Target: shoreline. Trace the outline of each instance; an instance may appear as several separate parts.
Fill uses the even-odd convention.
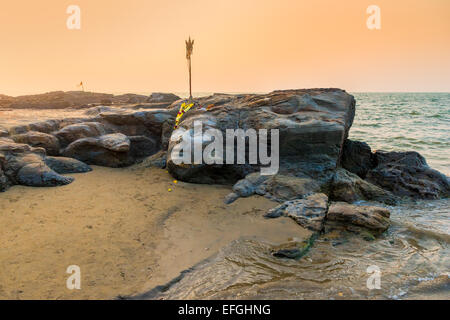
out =
[[[77,178],[72,184],[56,188],[38,188],[15,186],[0,196],[0,225],[9,227],[0,234],[2,246],[1,250],[0,299],[111,299],[121,296],[131,296],[145,292],[174,278],[182,271],[211,256],[232,241],[244,237],[260,238],[275,244],[289,243],[295,237],[301,242],[312,234],[287,217],[277,221],[269,221],[261,217],[265,211],[274,206],[273,202],[258,196],[239,200],[234,204],[227,206],[222,204],[223,196],[229,192],[230,187],[201,185],[179,182],[174,185],[171,176],[163,169],[133,167],[122,169],[95,167],[92,172],[73,175]],[[65,272],[68,265],[80,265],[82,275],[81,290],[67,290],[65,281],[70,275]],[[166,191],[169,184],[174,191]]]

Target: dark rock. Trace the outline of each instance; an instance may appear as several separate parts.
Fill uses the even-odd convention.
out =
[[[66,126],[57,132],[56,131],[55,135],[59,140],[62,147],[65,147],[71,143],[77,140],[90,137],[96,137],[109,133],[104,124],[96,122],[83,122],[81,123],[71,124]]]
[[[52,119],[48,120],[29,124],[28,127],[29,131],[35,131],[49,134],[53,132],[58,130],[61,122],[63,121],[59,120],[53,120]]]
[[[368,172],[367,177],[367,181],[377,185],[384,189],[391,191],[394,194],[401,197],[407,197],[423,199],[434,199],[450,197],[450,183],[449,178],[428,166],[423,156],[416,152],[392,152],[378,151],[374,154],[376,167]]]
[[[42,163],[32,163],[26,165],[20,169],[17,175],[18,180],[20,184],[28,186],[41,187],[46,187],[66,185],[72,182],[74,179],[70,177],[65,177],[58,174]]]
[[[318,193],[309,196],[305,199],[302,199],[287,201],[280,205],[270,210],[265,216],[267,218],[274,218],[282,216],[290,217],[303,227],[313,231],[321,231],[323,227],[323,223],[328,209],[328,197],[324,194]]]
[[[272,253],[274,257],[281,258],[293,259],[297,259],[303,255],[303,251],[297,248],[294,248],[290,249],[281,249]]]
[[[159,103],[163,102],[168,103],[172,103],[176,101],[181,99],[181,98],[174,94],[170,93],[152,93],[148,98],[146,102],[153,103]]]
[[[78,160],[72,158],[60,157],[53,157],[47,156],[44,161],[47,166],[59,174],[79,173],[89,172],[93,170],[86,164]]]
[[[0,192],[4,192],[5,191],[8,189],[10,184],[8,179],[5,175],[0,166]]]
[[[77,159],[88,164],[92,164],[110,167],[121,167],[129,165],[133,163],[133,159],[131,159],[128,152],[130,149],[130,141],[128,137],[119,133],[101,136],[97,138],[83,138],[71,143],[62,153],[63,156]]]
[[[233,192],[229,194],[224,198],[224,203],[226,204],[230,204],[237,200],[239,197],[239,195]]]
[[[203,132],[211,128],[220,130],[226,138],[225,129],[258,129],[279,129],[280,174],[312,179],[321,187],[328,184],[338,163],[342,150],[342,146],[353,120],[355,109],[355,99],[344,91],[337,89],[312,89],[310,90],[297,90],[277,91],[263,95],[215,95],[208,97],[196,99],[197,104],[203,107],[191,109],[183,118],[179,127],[192,131],[195,120],[202,121],[203,125]],[[172,160],[172,152],[175,146],[180,144],[181,140],[172,135],[168,150],[168,167],[171,174],[181,180],[190,182],[230,184],[244,178],[247,174],[260,170],[261,164],[254,165],[244,164],[227,165],[215,164],[208,165],[204,164],[177,165]],[[172,109],[178,112],[179,102],[170,105]],[[222,160],[226,164],[226,153]],[[203,147],[209,144],[205,142]]]
[[[233,187],[233,193],[237,194],[240,197],[248,197],[255,194],[261,195],[273,200],[280,201],[292,200],[294,199],[303,198],[319,191],[321,186],[309,178],[301,178],[293,176],[287,176],[278,174],[273,176],[264,176],[257,172],[246,175],[246,178],[238,181]]]
[[[41,147],[45,149],[48,155],[58,155],[60,146],[58,140],[55,136],[45,133],[34,131],[29,131],[23,134],[15,135],[11,136],[11,139],[18,143],[22,143],[27,144],[33,147]]]
[[[159,151],[159,152],[155,154],[144,159],[140,165],[139,163],[139,167],[143,167],[147,168],[154,167],[163,169],[166,165],[166,152],[164,151]]]
[[[313,180],[309,178],[303,178],[292,176],[288,176],[279,174],[272,177],[265,182],[264,187],[265,193],[269,195],[278,201],[283,201],[296,199],[305,197],[314,193],[319,192],[320,188],[319,184]]]
[[[326,216],[327,222],[327,229],[331,226],[339,225],[353,231],[362,229],[359,228],[364,228],[376,233],[381,233],[388,229],[390,222],[389,218],[390,214],[389,210],[385,208],[373,206],[364,206],[354,205],[342,202],[331,203]]]
[[[391,193],[382,189],[379,187],[363,180],[355,174],[349,172],[342,168],[338,168],[336,172],[331,184],[330,199],[334,201],[344,201],[350,203],[362,200],[372,200],[390,204],[396,204],[396,197]]]
[[[0,137],[5,137],[9,136],[9,131],[6,129],[2,127],[0,127]]]
[[[158,143],[152,138],[144,136],[129,136],[130,144],[130,156],[137,160],[147,157],[156,153],[160,149]]]
[[[341,163],[342,167],[351,172],[357,175],[363,179],[366,177],[368,171],[374,167],[374,159],[372,155],[371,149],[368,144],[364,142],[354,141],[346,139],[344,143]]]
[[[4,191],[8,186],[17,184],[42,187],[45,186],[55,186],[68,184],[73,181],[73,178],[61,176],[57,173],[48,167],[44,161],[45,157],[45,149],[41,148],[33,148],[26,144],[15,143],[12,139],[0,138],[0,189]]]

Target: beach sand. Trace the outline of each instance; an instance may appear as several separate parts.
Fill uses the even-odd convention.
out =
[[[91,173],[71,175],[76,180],[68,186],[52,188],[35,188],[15,186],[0,196],[0,299],[108,299],[141,293],[171,280],[181,272],[215,253],[230,242],[241,237],[254,237],[276,244],[285,243],[295,238],[306,239],[311,233],[287,218],[267,220],[261,216],[277,204],[259,196],[238,200],[230,205],[223,204],[223,198],[231,191],[229,186],[196,185],[175,181],[164,169],[135,167],[120,169],[95,167]],[[66,288],[66,280],[71,275],[65,272],[69,265],[78,265],[81,269],[81,290],[70,290]]]

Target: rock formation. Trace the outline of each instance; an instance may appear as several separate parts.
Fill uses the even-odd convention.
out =
[[[201,120],[203,126],[202,133],[209,129],[217,129],[226,136],[226,129],[279,129],[279,172],[270,176],[260,175],[262,163],[228,164],[177,164],[172,157],[172,151],[181,142],[173,136],[174,120],[183,100],[172,94],[155,93],[148,97],[134,95],[108,96],[77,92],[57,93],[19,98],[5,97],[1,102],[32,107],[52,101],[49,106],[70,101],[72,105],[91,104],[100,99],[109,99],[114,103],[140,103],[127,106],[95,106],[86,110],[84,117],[50,120],[15,126],[8,129],[0,128],[0,192],[12,185],[54,186],[70,183],[73,179],[61,175],[90,171],[88,164],[122,168],[142,161],[142,166],[166,167],[176,179],[197,183],[214,183],[235,185],[224,201],[230,203],[241,197],[247,197],[257,194],[282,203],[275,210],[291,217],[306,227],[318,230],[323,215],[308,211],[318,194],[324,194],[332,201],[352,202],[366,200],[395,204],[402,197],[417,199],[434,199],[450,196],[450,186],[448,177],[429,167],[423,157],[416,152],[373,152],[366,143],[348,140],[348,135],[355,113],[355,99],[341,89],[278,90],[264,95],[251,94],[239,95],[218,94],[196,99],[196,105],[181,119],[180,126],[192,136],[194,123]],[[349,218],[348,211],[337,214],[334,206],[330,221],[352,221],[372,227],[372,219],[362,219],[366,213],[355,210],[357,218]],[[247,137],[245,148],[245,159],[249,158]],[[233,156],[237,157],[236,144]]]

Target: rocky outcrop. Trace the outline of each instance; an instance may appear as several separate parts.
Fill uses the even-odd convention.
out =
[[[17,181],[22,185],[38,187],[45,187],[65,185],[71,183],[74,179],[70,177],[66,177],[58,174],[42,162],[38,163],[33,163],[24,165],[17,173]]]
[[[330,194],[330,199],[334,201],[343,201],[351,203],[362,200],[371,200],[381,202],[388,204],[396,204],[396,197],[388,191],[384,190],[379,187],[361,179],[360,177],[339,167],[336,171],[331,183]]]
[[[139,102],[139,105],[94,106],[87,110],[85,117],[49,120],[15,126],[7,130],[0,128],[0,135],[2,143],[2,164],[0,176],[0,189],[5,189],[9,184],[27,183],[34,174],[40,174],[50,177],[41,181],[33,180],[35,184],[61,183],[68,180],[51,175],[69,172],[86,172],[89,167],[83,163],[114,167],[128,166],[144,160],[144,166],[166,167],[175,178],[187,182],[234,185],[232,192],[224,201],[229,204],[240,197],[260,195],[279,202],[303,200],[315,193],[325,193],[334,201],[354,202],[361,200],[368,200],[394,204],[398,197],[433,199],[450,196],[449,178],[428,167],[424,158],[415,152],[372,152],[367,144],[347,139],[355,111],[355,101],[352,96],[339,89],[280,90],[261,95],[251,94],[232,95],[221,94],[195,99],[195,106],[183,117],[179,126],[192,139],[201,139],[203,149],[215,139],[207,130],[216,128],[223,138],[223,154],[215,156],[224,163],[176,163],[172,157],[174,149],[180,146],[180,134],[173,132],[174,120],[183,100],[172,94],[154,93],[148,99],[138,95],[107,96],[78,93],[57,93],[18,99],[24,102],[38,100],[41,106],[54,99],[63,104],[70,100],[72,106],[82,103],[87,103],[87,99],[109,99],[112,104]],[[276,151],[269,131],[276,128],[279,133],[279,171],[261,176],[260,171],[266,167],[261,161],[260,147],[258,142],[256,163],[249,163],[249,141],[254,138],[247,136],[244,141],[244,150],[237,148],[238,143],[234,140],[232,164],[227,164],[226,141],[227,129],[256,130],[267,130],[269,150]],[[202,123],[201,135],[195,135],[194,125],[197,121]],[[52,158],[47,155],[78,159],[83,164],[66,159]],[[245,163],[236,162],[238,156],[244,156]],[[193,149],[187,153],[193,161]],[[20,177],[17,173],[26,166]],[[259,141],[266,138],[256,136]],[[40,164],[28,166],[31,162]],[[14,101],[7,97],[5,101]]]
[[[20,96],[16,97],[0,97],[0,107],[17,108],[52,109],[77,108],[88,107],[97,104],[102,104],[106,105],[115,104],[132,104],[146,102],[150,98],[144,95],[132,94],[112,95],[114,94],[99,93],[80,91],[69,91],[65,92],[61,91],[55,91],[42,94]],[[166,99],[173,98],[171,94],[159,94],[166,98]]]
[[[151,103],[166,103],[170,104],[181,99],[180,97],[174,94],[170,93],[152,93],[148,98],[146,102]]]
[[[26,144],[15,143],[13,140],[2,138],[0,141],[0,191],[5,191],[9,186],[18,184],[22,185],[38,187],[45,187],[65,185],[71,183],[73,178],[60,175],[60,173],[70,173],[81,172],[80,169],[84,166],[81,163],[73,164],[73,161],[68,159],[67,160],[50,157],[46,158],[45,149],[41,148],[34,148]],[[68,164],[72,161],[72,165]]]
[[[107,134],[108,131],[105,125],[101,123],[92,121],[90,122],[84,122],[68,125],[64,127],[60,130],[54,133],[54,134],[59,140],[63,148],[75,141],[81,139],[91,137],[96,137]]]
[[[343,202],[338,202],[334,203],[331,203],[326,214],[326,229],[329,230],[337,227],[346,229],[350,231],[354,231],[361,232],[362,229],[366,229],[377,234],[378,234],[387,230],[390,224],[390,213],[388,209],[374,206],[364,206],[354,205]]]
[[[450,196],[450,179],[436,170],[430,168],[427,164],[425,158],[418,153],[413,151],[409,152],[392,152],[378,151],[374,154],[375,160],[375,167],[368,172],[367,177],[367,181],[377,185],[386,190],[388,190],[397,196],[424,199],[436,199]]]
[[[18,143],[22,143],[27,144],[33,147],[41,147],[45,149],[47,154],[52,155],[58,155],[60,147],[58,139],[54,136],[50,134],[34,131],[30,131],[25,133],[11,136],[11,139]]]
[[[62,151],[62,156],[74,158],[89,164],[92,164],[111,167],[119,167],[129,165],[133,161],[129,157],[128,153],[131,143],[129,138],[123,134],[119,133],[114,134],[109,134],[94,138],[85,138],[79,139],[71,143],[67,148]]]
[[[364,179],[366,176],[368,171],[374,167],[374,158],[371,149],[368,144],[364,142],[354,141],[348,139],[344,141],[342,157],[341,162],[342,167],[350,172],[355,174]]]
[[[321,186],[328,184],[339,161],[343,145],[354,117],[355,107],[355,99],[344,91],[337,89],[313,89],[309,90],[299,90],[277,91],[264,95],[214,95],[210,97],[197,99],[200,107],[190,111],[185,116],[180,124],[181,129],[191,130],[192,137],[194,121],[203,121],[203,132],[212,128],[220,130],[225,138],[226,129],[256,129],[279,130],[280,174],[313,179]],[[177,165],[172,158],[172,149],[181,143],[179,139],[173,138],[169,143],[167,163],[170,173],[181,180],[199,183],[233,183],[251,173],[260,169],[261,163],[255,165],[207,164]],[[174,103],[171,108],[177,109],[180,103]],[[222,158],[226,164],[226,154]]]
[[[276,218],[282,216],[290,217],[303,227],[313,231],[319,232],[322,230],[324,221],[328,208],[328,198],[325,194],[320,193],[314,194],[303,199],[288,201],[270,210],[265,216],[267,218]]]

